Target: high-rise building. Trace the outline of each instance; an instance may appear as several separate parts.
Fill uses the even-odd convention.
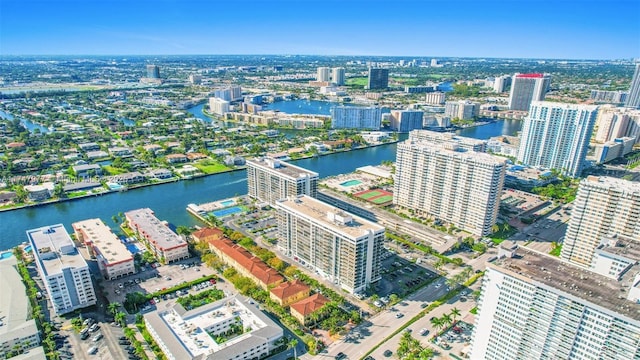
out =
[[[330,71],[331,71],[329,67],[318,67],[317,69],[317,73],[316,80],[319,82],[329,82],[330,80]]]
[[[222,115],[229,112],[230,110],[230,102],[226,100],[215,97],[211,97],[213,98],[209,98],[209,108],[211,112],[212,113],[218,115]]]
[[[506,91],[506,89],[510,86],[512,81],[512,77],[507,75],[503,75],[495,78],[493,87],[494,91],[498,93],[502,93]]]
[[[373,130],[377,130],[381,128],[382,114],[382,109],[378,107],[346,106],[333,106],[330,111],[332,119],[331,120],[331,127],[335,129],[338,128],[347,128]]]
[[[533,102],[530,107],[529,114],[525,117],[521,134],[521,141],[518,153],[518,161],[530,166],[539,166],[549,169],[556,169],[566,176],[577,177],[581,174],[597,115],[598,107],[590,105],[580,105],[550,102]]]
[[[85,260],[76,247],[62,224],[56,224],[26,231],[39,274],[47,290],[49,298],[57,315],[65,314],[87,306],[95,305],[97,300],[89,268]]]
[[[427,93],[425,97],[425,101],[427,104],[434,105],[440,105],[445,103],[446,97],[446,93],[442,92],[433,92],[431,93]]]
[[[486,152],[487,140],[483,140],[472,138],[459,136],[454,133],[448,132],[441,132],[426,130],[414,130],[409,133],[409,140],[418,141],[422,141],[435,144],[451,143],[455,143],[458,148],[478,152]]]
[[[630,137],[634,138],[636,142],[640,141],[640,110],[619,107],[615,107],[611,105],[604,105],[599,108],[596,124],[597,129],[594,140],[600,143],[612,141],[618,138],[626,137]]]
[[[242,92],[242,88],[239,86],[231,86],[231,87],[219,89],[214,91],[214,97],[222,99],[231,102],[241,100],[243,100]]]
[[[150,79],[160,79],[160,74],[159,67],[156,65],[147,65],[146,67],[147,75],[146,77]]]
[[[189,258],[188,244],[185,240],[157,218],[154,213],[150,208],[143,208],[132,210],[124,213],[126,219],[129,227],[131,228],[141,241],[145,242],[147,246],[155,257],[163,263],[169,263]]]
[[[399,132],[406,133],[418,129],[422,129],[423,125],[423,111],[413,110],[393,110],[390,115],[390,126],[392,130]]]
[[[133,257],[128,249],[103,221],[99,219],[90,219],[73,223],[72,227],[78,241],[86,245],[91,256],[96,258],[100,270],[104,278],[108,280],[113,280],[136,273]]]
[[[269,158],[258,158],[246,160],[247,170],[248,195],[252,198],[274,205],[277,200],[293,196],[306,195],[316,198],[317,194],[317,189],[319,174],[285,162],[280,160]]]
[[[549,88],[551,79],[550,75],[533,73],[535,74],[515,74],[512,79],[509,101],[509,109],[511,110],[528,111],[532,101],[543,101]]]
[[[278,245],[284,253],[302,265],[309,267],[331,282],[351,293],[362,293],[372,283],[380,280],[383,245],[385,234],[385,228],[377,224],[351,214],[308,196],[303,195],[277,201],[275,205],[277,211],[279,240]]]
[[[192,84],[196,85],[201,84],[202,80],[202,76],[198,74],[192,74],[190,75],[189,76],[189,82]]]
[[[479,116],[480,104],[465,100],[460,100],[458,101],[452,101],[446,102],[445,107],[445,115],[453,119],[468,120],[474,119]]]
[[[397,146],[396,175],[393,200],[394,204],[413,210],[416,214],[430,216],[453,224],[459,228],[474,234],[482,236],[490,234],[492,226],[496,223],[506,168],[506,159],[479,152],[465,151],[454,142],[443,142],[439,144],[414,139],[410,138]]]
[[[626,100],[625,106],[631,108],[640,109],[640,62],[636,66],[635,70],[629,90],[629,93]]]
[[[614,103],[618,104],[621,103],[625,103],[628,96],[628,92],[620,91],[612,91],[596,90],[592,90],[590,95],[590,99],[594,100],[597,102],[603,102]]]
[[[619,138],[600,144],[595,144],[594,156],[596,163],[600,164],[602,163],[606,163],[618,158],[621,158],[633,151],[633,146],[635,143],[636,138],[626,137]]]
[[[615,178],[590,176],[581,181],[576,199],[573,204],[572,213],[565,236],[561,254],[561,258],[584,267],[591,267],[594,251],[604,235],[617,234],[633,237],[640,240],[640,183]]]
[[[381,68],[374,68],[369,68],[367,89],[373,90],[376,89],[384,89],[388,88],[388,84],[389,70]]]
[[[332,68],[331,77],[331,82],[337,86],[341,86],[345,84],[345,68],[341,67],[334,67],[336,68]]]
[[[552,257],[525,249],[501,246],[498,260],[488,265],[484,276],[469,356],[472,359],[588,359],[623,360],[640,358],[640,312],[638,280],[638,265],[632,266],[619,282]],[[635,253],[635,264],[639,258],[637,243],[635,249],[628,250]]]

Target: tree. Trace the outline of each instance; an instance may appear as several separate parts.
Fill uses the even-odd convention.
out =
[[[461,314],[460,310],[455,307],[450,311],[450,315],[453,319],[453,323],[456,323],[456,318],[460,316]]]
[[[441,318],[442,321],[444,326],[448,326],[452,324],[452,318],[450,314],[446,314],[446,312]]]
[[[438,333],[441,328],[442,328],[444,324],[441,318],[436,317],[432,317],[430,320],[431,325],[436,329],[436,333]]]
[[[114,318],[115,322],[119,324],[123,327],[126,326],[126,315],[124,312],[118,311],[120,312],[115,313]]]
[[[500,229],[500,228],[498,224],[494,224],[491,228],[491,231],[494,233],[498,232]]]
[[[117,302],[112,302],[108,304],[107,309],[111,314],[115,316],[116,312],[117,314],[121,306],[121,304]]]
[[[293,348],[294,352],[294,360],[297,359],[297,352],[296,347],[298,343],[298,340],[292,337],[287,344],[287,348],[289,349]]]

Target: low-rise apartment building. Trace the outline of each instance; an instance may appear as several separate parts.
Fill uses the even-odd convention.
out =
[[[183,238],[174,232],[166,225],[157,218],[152,210],[148,208],[143,208],[124,213],[125,217],[129,226],[136,234],[148,247],[151,252],[162,262],[169,263],[185,259],[189,257],[188,244]]]

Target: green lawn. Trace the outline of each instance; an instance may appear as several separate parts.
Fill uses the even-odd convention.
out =
[[[382,196],[371,201],[375,204],[380,204],[388,202],[392,200],[394,196],[390,195],[385,195],[383,196]]]
[[[367,200],[374,197],[378,196],[383,195],[383,193],[379,191],[374,190],[361,194],[357,195],[357,197]]]
[[[208,160],[210,161],[205,161],[199,162],[194,164],[194,166],[206,174],[210,174],[217,173],[225,171],[232,169],[223,164],[212,161]]]
[[[345,82],[347,86],[366,86],[368,83],[368,78],[366,77],[357,77],[353,78],[347,78]]]
[[[128,172],[128,170],[121,168],[114,167],[110,165],[107,165],[102,167],[103,169],[107,174],[108,175],[116,175],[123,174]]]

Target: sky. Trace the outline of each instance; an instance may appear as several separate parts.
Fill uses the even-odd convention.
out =
[[[41,0],[0,0],[0,55],[136,55],[245,54],[367,55],[398,56],[584,59],[617,59],[640,58],[640,0],[323,0]]]

